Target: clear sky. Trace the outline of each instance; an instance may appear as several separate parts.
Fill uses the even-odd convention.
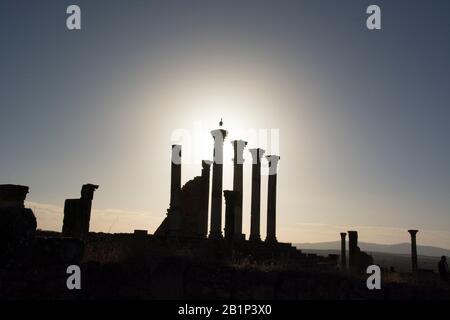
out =
[[[164,217],[169,202],[170,176],[170,145],[176,141],[184,145],[183,154],[190,158],[183,166],[183,183],[201,173],[201,157],[212,157],[212,140],[208,130],[216,129],[221,116],[232,137],[250,138],[252,132],[263,133],[250,147],[264,146],[264,130],[277,132],[279,144],[275,151],[280,153],[278,185],[277,222],[279,241],[310,242],[340,240],[339,232],[354,229],[360,231],[360,241],[392,243],[409,241],[408,228],[419,228],[418,243],[450,248],[450,32],[450,1],[399,1],[245,0],[75,1],[43,0],[39,1],[3,0],[0,5],[0,182],[30,185],[29,206],[35,210],[39,228],[61,230],[63,199],[77,197],[84,182],[100,184],[95,196],[91,228],[96,231],[130,232],[134,229],[148,229],[152,233]],[[366,27],[366,7],[377,3],[382,9],[382,31],[369,31]],[[66,30],[66,6],[78,3],[82,12],[82,31]],[[250,161],[246,161],[244,176],[244,232],[249,234]],[[232,168],[228,162],[225,167],[224,189],[232,188]],[[262,231],[264,237],[267,181],[263,178]],[[179,132],[191,137],[191,141],[177,141]]]

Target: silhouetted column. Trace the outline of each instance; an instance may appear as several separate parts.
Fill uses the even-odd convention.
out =
[[[171,186],[170,203],[170,207],[173,208],[178,207],[180,203],[181,193],[181,145],[172,145],[171,164]]]
[[[168,236],[177,236],[181,235],[181,165],[182,149],[181,145],[172,145],[171,162],[171,185],[170,202],[170,206],[167,211],[168,227]]]
[[[346,268],[347,263],[346,254],[346,233],[340,233],[341,237],[341,267],[344,271]]]
[[[418,232],[418,230],[408,230],[409,234],[410,232],[411,240],[411,250],[412,268],[412,272],[415,273],[417,272],[418,268],[417,248],[416,241],[416,235]]]
[[[83,226],[82,225],[83,231],[83,237],[87,236],[89,232],[92,204],[94,193],[98,188],[99,187],[98,185],[90,184],[86,184],[82,186],[81,195],[81,200],[86,202],[86,213],[83,218],[82,220]]]
[[[357,273],[359,272],[358,261],[358,235],[357,231],[348,231],[349,239],[349,268],[352,273]]]
[[[84,239],[88,236],[90,223],[91,211],[93,196],[95,191],[100,186],[92,184],[86,184],[82,186],[81,195],[81,199],[66,199],[64,207],[64,215],[62,232],[64,237],[72,237],[80,239]]]
[[[280,157],[276,155],[270,155],[265,157],[268,161],[269,168],[268,187],[267,210],[267,229],[266,242],[277,242],[276,235],[276,200],[277,178],[277,168]]]
[[[250,235],[249,239],[253,241],[257,241],[261,240],[260,235],[260,213],[261,191],[261,159],[265,152],[263,149],[256,148],[258,149],[249,149],[252,156],[252,174],[251,207],[251,216]]]
[[[230,240],[234,239],[235,237],[235,202],[239,194],[235,191],[225,190],[224,193],[225,201],[226,205],[225,220],[225,239]]]
[[[199,230],[202,237],[206,237],[208,229],[208,217],[209,195],[210,173],[210,167],[213,161],[203,160],[202,163],[202,188],[203,186],[202,194],[201,217],[201,225],[199,226],[200,230]]]
[[[223,146],[224,140],[227,135],[227,131],[222,129],[212,130],[211,133],[214,139],[214,152],[213,156],[214,161],[213,166],[212,188],[211,205],[211,225],[209,238],[218,239],[222,238],[222,233],[221,229],[222,221],[222,193],[223,187],[222,183],[223,177]]]
[[[244,164],[243,152],[248,142],[241,140],[235,140],[231,142],[233,146],[234,150],[234,156],[233,160],[234,164],[233,185],[233,189],[236,193],[235,206],[235,227],[236,239],[241,239],[246,237],[242,233],[242,215],[243,193],[243,162]]]

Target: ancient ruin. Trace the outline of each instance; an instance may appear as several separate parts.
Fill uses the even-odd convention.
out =
[[[227,135],[227,131],[222,129],[212,130],[211,133],[214,139],[213,164],[212,189],[211,200],[211,224],[209,237],[213,239],[222,239],[222,201],[223,179],[223,147],[224,141]]]
[[[251,154],[253,159],[252,170],[251,210],[251,219],[250,240],[255,241],[261,241],[260,232],[260,219],[261,185],[261,159],[265,152],[264,150],[258,148],[256,149],[250,149]]]
[[[243,210],[244,185],[243,166],[246,141],[236,140],[231,142],[234,150],[233,165],[233,190],[223,190],[223,145],[228,132],[221,128],[211,132],[214,139],[213,161],[202,160],[200,174],[182,185],[182,145],[171,145],[170,200],[165,218],[152,235],[147,230],[135,229],[133,233],[122,234],[96,233],[89,230],[93,197],[99,185],[89,184],[83,185],[80,199],[69,199],[65,201],[62,233],[36,230],[36,220],[32,211],[25,207],[24,201],[29,187],[14,185],[0,185],[0,267],[7,271],[8,277],[1,278],[6,289],[0,291],[0,295],[8,295],[17,283],[30,287],[30,295],[41,295],[41,287],[28,282],[29,276],[38,273],[44,287],[51,283],[53,296],[60,297],[66,294],[65,287],[61,287],[61,279],[54,275],[55,269],[64,274],[66,266],[71,264],[82,265],[87,271],[88,282],[92,281],[93,287],[84,291],[88,297],[97,294],[101,297],[116,297],[117,293],[107,285],[117,281],[123,285],[127,285],[136,297],[144,296],[156,299],[207,298],[225,299],[233,297],[257,299],[278,297],[303,298],[333,296],[334,283],[346,283],[347,287],[357,288],[369,265],[374,263],[373,258],[358,247],[358,231],[348,231],[348,273],[336,270],[347,270],[347,233],[341,232],[341,253],[324,256],[312,253],[306,254],[289,243],[279,242],[277,238],[277,182],[279,155],[269,155],[265,157],[268,163],[267,206],[267,228],[265,241],[261,241],[261,164],[265,151],[259,148],[248,149],[252,157],[251,194],[247,197],[251,202],[250,213]],[[416,230],[409,230],[411,237],[412,271],[417,272]],[[248,239],[243,228],[243,219],[249,219],[250,227]],[[225,202],[225,217],[221,216],[223,202]],[[103,273],[104,266],[113,273]],[[354,292],[357,298],[365,292]],[[222,231],[222,218],[226,224]],[[321,289],[316,293],[316,283]],[[349,295],[344,289],[340,294]],[[101,291],[96,291],[95,285],[100,287]],[[122,296],[127,296],[126,289]],[[212,184],[210,192],[210,177]]]
[[[32,242],[34,238],[37,226],[36,219],[31,209],[25,208],[24,202],[29,189],[27,186],[6,184],[0,186],[0,266],[12,264],[16,264],[20,265],[26,263],[31,257]]]
[[[86,184],[82,186],[81,195],[80,199],[66,199],[64,207],[64,217],[62,230],[62,234],[66,237],[71,237],[81,239],[83,239],[87,237],[89,233],[89,229],[91,214],[91,210],[93,197],[95,190],[100,186],[92,184]]]
[[[243,214],[242,210],[243,196],[243,162],[244,164],[243,152],[248,142],[241,140],[236,140],[232,142],[234,152],[234,156],[233,161],[234,165],[233,184],[233,189],[236,193],[236,197],[234,201],[235,209],[234,208],[235,218],[235,238],[241,239],[245,239],[245,236],[242,232],[242,224]]]
[[[417,247],[416,242],[416,236],[418,232],[418,230],[408,230],[409,233],[411,237],[411,251],[412,267],[412,271],[413,273],[417,273],[418,269]]]
[[[267,205],[267,229],[266,242],[277,242],[276,233],[276,202],[277,180],[277,168],[280,157],[276,155],[265,156],[269,164],[268,188]]]
[[[78,263],[83,256],[84,242],[74,238],[48,237],[37,237],[38,230],[35,216],[32,210],[25,207],[24,202],[30,187],[18,185],[0,185],[0,267],[4,270],[16,270],[45,266],[72,263]],[[85,188],[83,193],[84,197],[89,197],[89,188]]]
[[[231,241],[237,239],[236,228],[236,203],[238,199],[239,193],[236,191],[228,190],[224,190],[224,194],[226,206],[225,219],[225,239]]]
[[[211,162],[204,160],[202,164],[202,175],[189,181],[181,188],[181,145],[172,145],[170,206],[167,216],[154,234],[159,237],[178,236],[197,238],[206,238],[207,230],[209,195],[209,175]],[[243,212],[242,208],[243,194],[243,165],[244,161],[243,152],[248,142],[241,140],[231,141],[234,150],[233,167],[233,190],[223,192],[226,204],[225,223],[225,238],[242,241],[246,239],[242,229]],[[221,227],[222,219],[223,144],[228,132],[222,129],[210,131],[214,139],[213,166],[211,198],[211,209],[209,238],[218,240],[223,238]],[[261,177],[261,159],[264,153],[263,149],[249,149],[253,157],[252,178],[251,211],[251,221],[250,240],[260,240],[260,199]],[[280,157],[276,155],[265,156],[269,166],[267,208],[267,232],[266,243],[276,243],[276,206],[277,168]]]
[[[358,231],[348,231],[349,239],[349,269],[351,273],[356,274],[360,274],[365,273],[367,267],[373,264],[373,258],[365,252],[361,251],[358,245]]]
[[[341,237],[341,269],[344,270],[347,268],[347,262],[346,245],[346,233],[340,233]]]
[[[181,187],[181,145],[172,145],[171,183],[170,206],[167,212],[167,216],[154,233],[155,236],[164,237],[176,237],[178,236],[196,238],[207,238],[208,216],[210,168],[211,162],[206,160],[202,161],[202,168],[201,175],[194,178]]]

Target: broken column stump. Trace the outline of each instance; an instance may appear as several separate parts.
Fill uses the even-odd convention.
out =
[[[30,189],[26,186],[6,184],[0,186],[0,266],[19,266],[31,262],[32,245],[37,226],[36,219],[31,209],[25,208],[24,203],[27,194]]]
[[[84,239],[88,236],[91,213],[92,202],[94,193],[99,186],[91,184],[86,184],[82,186],[81,195],[81,199],[68,199],[65,201],[64,212],[64,216],[62,232],[64,237],[71,237],[80,239]]]

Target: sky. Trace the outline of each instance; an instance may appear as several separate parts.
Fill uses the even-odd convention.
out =
[[[3,0],[0,4],[0,182],[30,186],[27,205],[35,211],[40,229],[61,230],[65,198],[78,198],[82,183],[100,184],[94,199],[90,230],[108,232],[131,232],[135,229],[148,229],[151,234],[165,217],[169,202],[170,178],[170,144],[179,143],[183,146],[182,184],[201,173],[201,159],[212,158],[213,141],[209,131],[217,128],[221,117],[229,134],[225,143],[224,189],[232,189],[231,140],[237,138],[248,139],[250,147],[261,147],[280,155],[277,202],[277,235],[279,242],[315,242],[339,240],[341,231],[358,230],[361,241],[383,243],[409,242],[409,228],[419,229],[418,243],[450,248],[450,103],[450,1],[421,1],[241,0],[77,1],[43,0],[39,1]],[[244,169],[244,233],[249,234],[251,173],[251,157],[247,151]],[[76,3],[81,9],[81,30],[69,31],[66,27],[66,7]],[[366,28],[367,6],[380,5],[382,29],[370,31]],[[261,231],[265,238],[267,178],[262,179]]]

